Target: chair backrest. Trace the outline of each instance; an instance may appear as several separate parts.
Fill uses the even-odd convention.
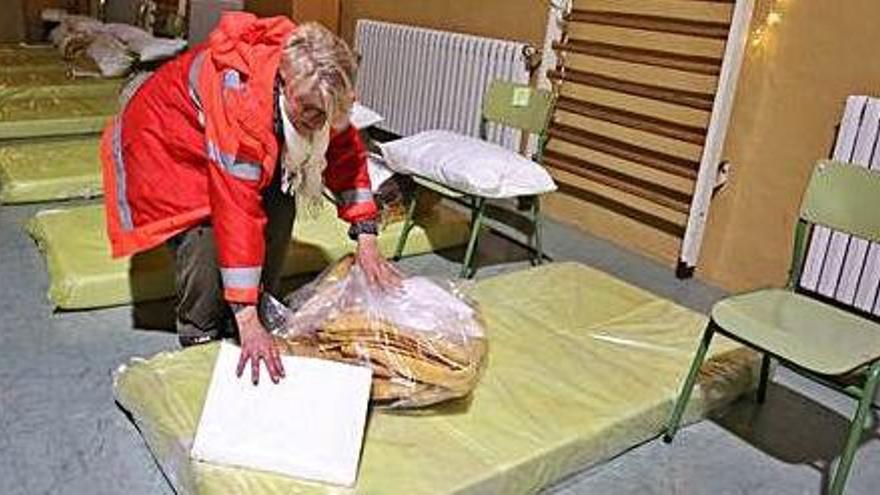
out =
[[[880,242],[880,172],[873,171],[865,167],[827,160],[818,162],[802,201],[800,218],[806,222],[826,226],[874,242]]]
[[[501,124],[509,127],[526,131],[533,134],[543,135],[547,127],[553,105],[553,95],[549,90],[533,88],[527,85],[501,81],[493,81],[484,96],[482,116],[484,120]]]
[[[876,242],[880,241],[880,179],[880,173],[860,166],[828,160],[821,160],[816,166],[803,198],[799,218],[795,232],[794,252],[791,262],[788,285],[789,289],[795,289],[800,281],[810,239],[813,225],[822,225],[857,237]]]

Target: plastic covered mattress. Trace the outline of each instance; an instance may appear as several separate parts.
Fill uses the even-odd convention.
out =
[[[63,59],[58,49],[51,45],[27,46],[4,44],[0,46],[0,71],[19,71],[36,69],[46,66],[54,66],[65,65]]]
[[[118,80],[98,78],[99,77],[84,77],[72,78],[69,74],[68,68],[61,65],[38,70],[18,71],[0,70],[0,89],[5,88],[25,86],[37,87],[44,86],[71,85],[82,85],[106,83],[108,81],[118,81]]]
[[[35,48],[12,48],[8,47],[0,47],[0,89],[10,86],[28,84],[39,85],[47,82],[56,83],[68,80],[68,67],[56,49],[43,47]]]
[[[706,322],[705,317],[580,264],[563,263],[496,277],[478,283],[470,293],[482,306],[488,327],[489,353],[487,369],[470,402],[446,405],[427,414],[387,414],[373,411],[368,427],[357,486],[352,491],[306,483],[276,475],[191,461],[188,454],[200,415],[218,345],[208,345],[156,356],[148,360],[135,359],[115,373],[114,387],[117,400],[129,413],[177,493],[324,494],[352,493],[365,494],[504,494],[533,493],[569,475],[609,459],[660,434]],[[723,338],[712,346],[687,415],[692,420],[752,389],[758,359],[752,353]]]
[[[105,98],[109,100],[118,98],[119,90],[122,84],[122,79],[72,79],[65,77],[55,81],[49,80],[41,83],[25,82],[0,87],[0,94],[5,101],[20,100],[36,100],[44,98]]]
[[[0,203],[22,203],[98,196],[102,194],[101,167],[99,157],[99,140],[97,136],[46,139],[35,141],[17,141],[0,145]]]
[[[118,107],[116,92],[94,94],[83,96],[54,96],[50,95],[22,96],[20,87],[0,87],[0,139],[25,138],[82,134],[95,134],[101,131]]]
[[[51,51],[57,53],[55,47],[48,43],[38,43],[4,42],[0,42],[0,54],[15,53],[25,51]]]
[[[63,209],[40,211],[26,227],[45,255],[50,279],[49,297],[56,307],[63,309],[82,309],[117,305],[161,299],[173,295],[172,261],[169,252],[163,247],[131,258],[111,259],[109,241],[106,234],[103,204],[96,204]],[[317,218],[301,216],[297,220],[284,271],[285,276],[315,272],[351,251],[354,245],[347,237],[348,225],[336,218],[335,210],[329,203]],[[406,245],[405,255],[419,254],[462,244],[467,239],[468,223],[466,217],[446,207],[438,206],[419,216]],[[379,236],[380,247],[385,255],[393,254],[402,223],[388,225]]]

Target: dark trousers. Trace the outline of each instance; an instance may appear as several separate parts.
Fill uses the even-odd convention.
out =
[[[196,344],[234,335],[231,309],[223,297],[223,289],[212,226],[206,223],[187,230],[167,242],[173,251],[176,264],[175,280],[176,288],[176,327],[180,343],[184,346]],[[280,190],[280,174],[276,174],[273,181],[263,194],[263,207],[268,219],[265,230],[266,253],[262,274],[262,292],[271,294],[279,299],[281,274],[287,253],[296,212],[294,198]]]

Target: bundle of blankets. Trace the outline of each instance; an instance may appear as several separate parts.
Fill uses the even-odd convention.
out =
[[[275,338],[282,352],[294,355],[332,360],[371,367],[373,374],[372,401],[378,407],[403,408],[421,407],[468,396],[476,386],[485,363],[487,352],[487,342],[479,309],[453,288],[423,277],[408,277],[398,291],[381,291],[370,286],[350,255],[333,265],[314,282],[293,294],[287,301],[293,315]]]
[[[63,57],[72,64],[74,75],[99,75],[105,77],[118,77],[127,74],[138,63],[156,62],[172,57],[186,48],[186,41],[181,39],[159,38],[135,26],[117,23],[105,23],[90,17],[75,15],[63,15],[58,18],[59,24],[50,32],[50,40],[61,52]]]

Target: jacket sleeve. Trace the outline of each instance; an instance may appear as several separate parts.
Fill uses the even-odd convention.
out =
[[[350,127],[332,137],[327,153],[327,166],[323,175],[324,183],[333,194],[335,198],[339,217],[349,223],[371,222],[376,220],[378,211],[373,198],[367,164],[367,151],[355,126]]]
[[[259,124],[251,121],[260,117],[259,112],[252,105],[237,73],[233,71],[225,71],[212,106],[216,112],[208,117],[224,124],[221,128],[228,139],[230,134],[235,136],[234,147],[223,146],[219,135],[214,137],[215,141],[206,135],[206,148],[208,159],[208,190],[218,263],[224,288],[224,298],[231,303],[253,304],[258,300],[265,249],[264,229],[267,221],[262,202],[262,187],[265,182],[263,160],[265,153],[259,141],[253,137],[248,126]]]
[[[224,299],[231,303],[253,304],[257,302],[265,253],[264,231],[266,222],[258,180],[260,166],[243,161],[222,161],[218,163],[212,158],[209,167],[209,193],[218,263],[224,288]]]

